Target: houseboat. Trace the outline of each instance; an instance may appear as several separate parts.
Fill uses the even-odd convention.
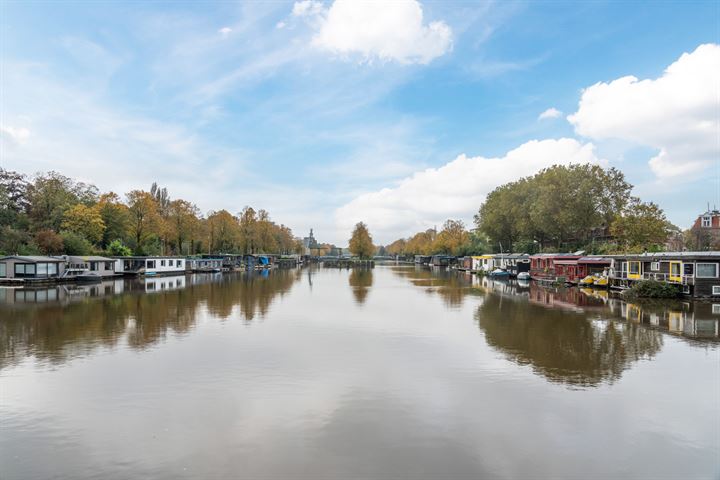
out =
[[[95,277],[99,279],[113,277],[116,275],[115,268],[115,259],[107,257],[97,256],[84,256],[65,255],[63,256],[55,257],[65,262],[65,268],[64,277],[76,277],[86,279],[89,277]]]
[[[720,298],[720,252],[716,251],[706,252],[670,252],[648,253],[633,255],[619,255],[613,257],[610,272],[610,282],[612,288],[628,288],[635,282],[643,280],[654,280],[679,285],[685,295],[695,297]]]
[[[577,258],[565,258],[555,259],[553,262],[555,270],[555,278],[562,279],[567,283],[574,284],[578,284],[587,277],[595,275],[607,277],[612,261],[610,258],[597,256],[586,256]]]
[[[185,273],[186,267],[186,259],[182,257],[168,256],[130,256],[126,257],[115,257],[115,271],[120,274],[127,275],[144,275],[148,276],[159,275],[168,275]]]
[[[186,272],[205,273],[215,273],[223,271],[223,258],[217,257],[207,257],[189,257],[186,259],[185,266]]]
[[[472,269],[472,257],[470,256],[466,256],[458,259],[458,270],[463,271],[471,271]]]
[[[0,280],[7,282],[13,282],[47,280],[51,280],[56,279],[63,274],[65,267],[65,262],[57,258],[45,256],[16,256],[7,256],[0,258]]]
[[[482,255],[478,256],[472,256],[472,271],[476,273],[484,274],[488,274],[496,268],[494,260],[494,255]]]
[[[562,263],[571,260],[575,261],[583,256],[578,254],[547,253],[530,255],[530,275],[533,280],[552,282],[564,282],[566,281],[564,264]],[[557,262],[560,262],[561,269],[556,269]]]
[[[457,264],[457,258],[449,255],[433,255],[430,262],[431,266],[438,267],[448,267]]]
[[[500,254],[494,256],[493,262],[495,267],[507,271],[511,277],[516,277],[520,273],[530,271],[530,256],[527,254]]]
[[[432,256],[420,255],[415,255],[414,259],[414,263],[416,264],[423,265],[429,265],[431,261]]]

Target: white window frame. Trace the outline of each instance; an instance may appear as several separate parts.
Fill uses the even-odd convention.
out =
[[[655,271],[656,272],[660,271],[660,262],[651,262],[650,269],[651,271]]]
[[[704,228],[711,228],[712,224],[712,217],[710,216],[703,216],[701,226]]]
[[[694,274],[695,272],[695,278],[705,279],[712,278],[718,278],[718,263],[700,262],[696,262],[695,267]],[[715,274],[712,276],[699,276],[698,273],[698,266],[701,265],[710,265],[714,266],[715,270]]]
[[[720,295],[720,285],[713,285],[712,288],[712,295]],[[713,307],[715,306],[714,304]]]
[[[712,314],[720,314],[720,304],[712,304]]]

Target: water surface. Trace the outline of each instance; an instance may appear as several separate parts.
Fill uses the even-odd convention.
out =
[[[459,273],[398,266],[381,266],[371,270],[301,269],[258,274],[203,275],[115,281],[92,287],[0,291],[0,477],[4,479],[59,478],[559,478],[717,478],[720,473],[720,358],[717,309],[708,303],[627,304],[602,292],[540,288],[533,284],[502,283]]]

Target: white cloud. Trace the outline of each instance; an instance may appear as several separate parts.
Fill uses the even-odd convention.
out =
[[[0,125],[0,138],[3,142],[7,142],[12,145],[18,145],[23,144],[27,141],[30,136],[30,131],[26,128],[20,127],[16,127],[4,125]]]
[[[686,53],[668,67],[660,78],[640,80],[633,76],[626,76],[607,83],[600,82],[584,90],[579,105],[578,111],[568,117],[577,133],[593,139],[615,138],[658,149],[659,153],[648,162],[656,176],[662,179],[697,176],[720,158],[720,144],[717,139],[720,134],[720,45],[714,44],[700,45],[693,53]]]
[[[232,28],[226,26],[218,30],[218,34],[219,32],[223,37],[227,37],[233,30]]]
[[[276,24],[276,29],[282,29],[286,27],[286,23],[283,21],[281,21]]]
[[[462,219],[469,223],[488,193],[500,185],[537,172],[541,169],[556,164],[600,162],[591,143],[581,143],[573,138],[528,141],[500,158],[468,157],[464,153],[442,167],[427,169],[404,179],[395,187],[363,194],[335,211],[339,238],[348,233],[356,222],[365,221],[369,226],[375,240],[384,243],[441,224],[448,218]]]
[[[544,111],[538,116],[538,120],[542,120],[559,118],[562,114],[563,113],[559,110],[553,107],[551,107]]]
[[[293,6],[292,15],[300,17],[306,17],[319,15],[324,12],[324,8],[322,2],[318,1],[310,0],[304,0],[300,1],[296,1]]]
[[[316,20],[315,25],[318,30],[312,42],[315,47],[345,56],[358,55],[365,61],[396,61],[403,64],[421,63],[426,64],[449,51],[452,47],[452,30],[446,23],[439,21],[424,24],[422,5],[416,0],[370,1],[336,0],[327,10],[318,2],[310,0],[294,3],[293,15],[300,17],[310,17]]]

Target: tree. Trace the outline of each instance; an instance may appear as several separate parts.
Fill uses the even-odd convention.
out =
[[[42,253],[46,255],[56,255],[62,253],[64,249],[64,244],[63,237],[51,230],[40,230],[35,237],[37,246]]]
[[[666,218],[664,213],[657,204],[650,202],[643,202],[636,198],[632,198],[629,204],[620,215],[616,217],[611,227],[611,232],[617,239],[620,245],[628,251],[657,250],[662,248],[671,233],[676,229]]]
[[[256,253],[259,241],[257,231],[257,216],[255,211],[252,207],[246,206],[239,215],[240,233],[240,248],[243,254],[249,254]]]
[[[106,247],[115,240],[127,238],[130,219],[128,209],[126,205],[122,204],[118,195],[113,192],[109,192],[104,194],[100,195],[96,207],[105,225],[101,245]]]
[[[359,221],[354,228],[349,244],[349,248],[351,253],[363,259],[371,258],[375,250],[371,236],[365,223]]]
[[[161,220],[158,211],[156,202],[153,196],[148,192],[137,190],[133,190],[127,194],[127,198],[129,219],[129,231],[135,242],[135,249],[138,253],[142,251],[143,243],[148,239],[151,234],[156,234]]]
[[[433,245],[433,253],[443,253],[455,255],[459,255],[466,246],[469,238],[469,235],[465,228],[464,223],[460,220],[447,220],[444,225],[442,230],[438,235]]]
[[[404,239],[399,239],[386,246],[385,251],[390,255],[404,255],[405,253],[407,241]]]
[[[181,253],[183,249],[183,245],[186,241],[190,240],[189,250],[192,250],[192,244],[198,232],[199,226],[199,209],[193,204],[187,201],[178,199],[170,202],[168,208],[168,226],[174,239],[176,253]]]
[[[60,232],[63,239],[64,251],[67,255],[88,255],[92,253],[93,249],[91,243],[81,235],[74,232]]]
[[[118,239],[111,242],[108,246],[107,250],[110,255],[115,256],[130,256],[132,253],[131,249],[124,245],[121,240]]]
[[[237,251],[238,242],[240,235],[240,228],[237,219],[226,210],[221,210],[216,212],[212,212],[208,215],[207,222],[209,237],[209,248],[211,252],[222,253],[232,253]]]
[[[88,207],[81,203],[78,203],[67,210],[63,215],[63,219],[60,227],[65,231],[77,233],[92,243],[97,244],[101,242],[105,229],[105,225],[101,215],[97,208],[93,207]]]
[[[0,168],[0,225],[7,225],[15,227],[26,228],[26,213],[29,207],[28,196],[28,185],[25,175]]]

